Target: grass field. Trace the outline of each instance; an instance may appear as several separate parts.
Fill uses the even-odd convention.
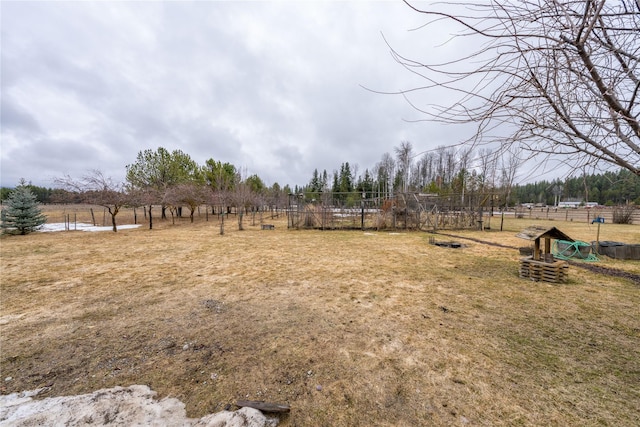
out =
[[[47,396],[85,393],[116,385],[147,384],[161,397],[172,396],[183,401],[191,418],[220,410],[239,399],[289,403],[292,411],[281,419],[282,426],[552,425],[635,426],[640,424],[640,286],[634,282],[570,267],[570,282],[560,285],[533,282],[518,278],[518,251],[460,239],[465,248],[451,249],[428,245],[430,234],[419,232],[301,231],[286,229],[286,218],[263,219],[277,228],[266,232],[247,218],[242,232],[232,217],[222,235],[216,218],[205,221],[201,214],[193,225],[187,221],[156,221],[153,228],[94,233],[76,231],[0,237],[1,272],[0,361],[3,394],[48,386]],[[532,223],[556,226],[574,239],[595,240],[596,225],[525,219],[506,219],[503,232],[459,231],[454,234],[516,247],[530,244],[514,235]],[[640,243],[640,226],[603,224],[600,239]],[[598,264],[640,275],[640,261],[601,260]]]

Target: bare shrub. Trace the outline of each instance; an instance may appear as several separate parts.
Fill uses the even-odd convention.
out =
[[[377,215],[376,220],[376,227],[379,229],[386,229],[388,225],[387,218],[388,214],[384,213],[382,213]]]
[[[635,205],[627,205],[617,206],[613,208],[613,218],[612,220],[614,224],[633,224],[633,214],[635,210]]]
[[[303,226],[307,228],[312,228],[317,226],[317,220],[316,215],[321,215],[321,208],[313,205],[307,205],[305,208],[303,222]]]

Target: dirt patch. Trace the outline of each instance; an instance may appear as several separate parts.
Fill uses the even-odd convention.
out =
[[[627,271],[595,264],[591,264],[572,261],[568,261],[570,265],[578,267],[596,273],[608,276],[621,278],[629,280],[637,285],[640,285],[640,275],[632,273]]]

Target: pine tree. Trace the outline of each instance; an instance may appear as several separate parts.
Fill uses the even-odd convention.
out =
[[[14,189],[5,202],[6,208],[2,210],[2,221],[0,225],[4,233],[11,234],[20,234],[24,235],[36,230],[46,222],[46,216],[41,213],[36,197],[25,185],[21,184]]]
[[[319,174],[317,168],[315,168],[312,177],[309,184],[309,191],[314,193],[318,192],[322,190],[322,187]]]

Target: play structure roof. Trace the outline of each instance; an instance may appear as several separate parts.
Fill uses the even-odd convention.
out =
[[[515,236],[517,237],[529,240],[535,240],[543,238],[548,239],[564,240],[566,241],[573,242],[574,240],[564,233],[555,227],[547,227],[534,225],[525,229]]]

